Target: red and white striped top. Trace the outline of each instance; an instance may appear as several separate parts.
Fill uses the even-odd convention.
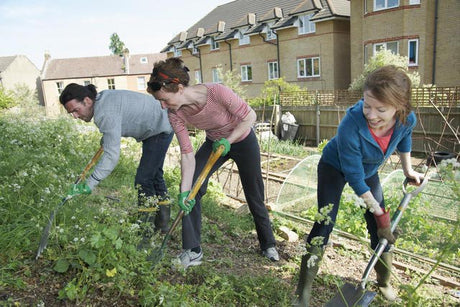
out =
[[[179,109],[175,112],[168,112],[170,122],[178,139],[182,154],[193,152],[193,148],[188,134],[187,125],[191,125],[199,129],[206,131],[206,137],[214,141],[223,138],[227,138],[235,128],[249,113],[252,110],[246,102],[230,89],[220,84],[203,84],[207,89],[207,100],[200,111],[194,114],[190,114],[185,110]],[[250,132],[250,128],[246,133],[241,136],[236,142],[243,140]]]

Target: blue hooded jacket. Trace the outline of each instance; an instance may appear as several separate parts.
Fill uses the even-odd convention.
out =
[[[362,99],[353,106],[348,109],[345,116],[339,125],[337,133],[328,143],[323,150],[321,161],[329,164],[344,174],[346,180],[358,196],[370,190],[364,180],[377,173],[378,169],[396,149],[403,154],[411,151],[412,139],[412,131],[416,123],[416,117],[413,111],[409,113],[405,126],[397,120],[394,129],[389,145],[385,155],[370,133],[366,119],[363,113],[363,101]]]

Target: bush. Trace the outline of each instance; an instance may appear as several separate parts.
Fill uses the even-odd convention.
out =
[[[12,95],[7,90],[2,87],[0,87],[0,110],[7,109],[12,107],[15,105],[15,101]]]

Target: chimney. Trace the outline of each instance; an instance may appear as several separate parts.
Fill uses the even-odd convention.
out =
[[[274,10],[274,16],[277,18],[281,18],[283,17],[282,10],[280,7],[275,7]]]
[[[123,68],[122,66],[123,71],[127,74],[129,74],[129,49],[127,48],[125,48],[122,53],[123,55]]]
[[[204,34],[204,28],[201,28],[201,27],[197,29],[197,30],[196,36],[198,37],[202,37]]]
[[[217,31],[220,32],[224,32],[225,28],[225,22],[223,21],[219,21],[217,25]]]
[[[255,23],[256,15],[253,13],[248,13],[247,16],[247,23],[250,25],[254,25]]]
[[[182,31],[181,33],[180,31],[179,39],[181,42],[185,41],[187,37],[187,33],[186,31]]]

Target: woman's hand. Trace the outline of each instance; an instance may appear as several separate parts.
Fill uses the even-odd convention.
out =
[[[424,179],[424,175],[415,171],[411,168],[406,171],[404,171],[404,174],[407,178],[415,180],[416,184],[419,185],[423,180]]]

